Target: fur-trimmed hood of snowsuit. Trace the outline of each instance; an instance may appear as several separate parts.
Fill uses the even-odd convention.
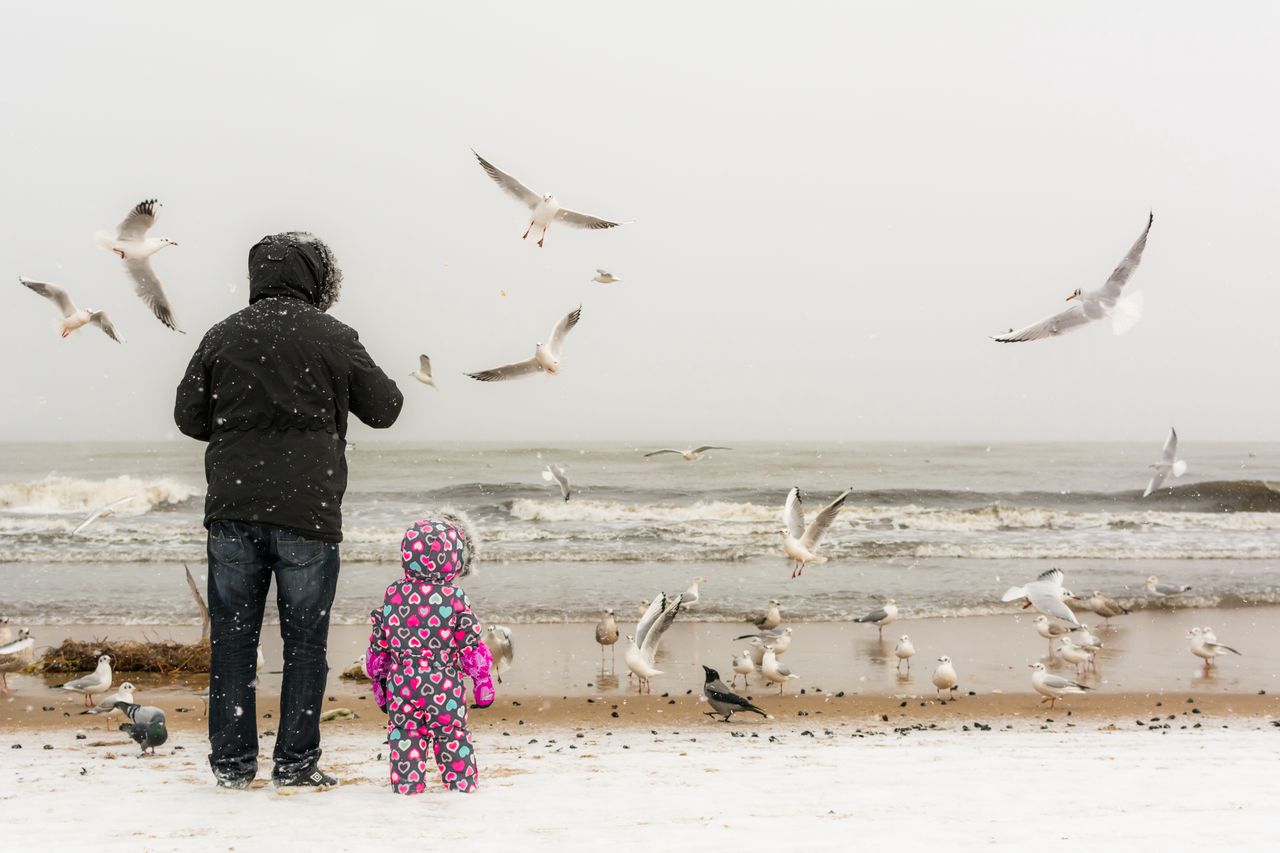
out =
[[[448,511],[415,522],[406,532],[402,540],[402,563],[406,576],[438,584],[447,584],[470,574],[477,547],[476,534],[469,520],[460,512]]]

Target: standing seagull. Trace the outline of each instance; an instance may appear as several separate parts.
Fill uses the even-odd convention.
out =
[[[694,578],[685,592],[681,593],[679,598],[682,609],[687,609],[697,604],[700,600],[700,584],[708,582],[706,577],[699,576]]]
[[[1180,477],[1187,471],[1187,464],[1184,460],[1176,459],[1177,445],[1177,436],[1175,428],[1171,428],[1169,435],[1163,447],[1160,461],[1149,466],[1156,471],[1143,494],[1144,498],[1162,486],[1167,476],[1171,473],[1176,478]]]
[[[788,667],[779,663],[777,659],[774,646],[767,644],[764,648],[761,665],[761,672],[769,682],[779,684],[779,695],[784,691],[785,683],[789,680],[799,679],[798,675],[793,674]]]
[[[791,578],[799,577],[808,563],[825,563],[828,558],[814,554],[817,544],[838,515],[851,490],[845,490],[817,514],[813,521],[806,527],[804,521],[804,515],[799,487],[792,487],[786,499],[783,516],[786,526],[781,531],[786,555],[796,563]]]
[[[570,487],[565,468],[559,465],[551,464],[543,470],[541,475],[544,480],[550,482],[554,480],[558,485],[564,501],[567,502],[570,500]]]
[[[739,711],[750,711],[767,718],[767,713],[740,696],[732,692],[729,687],[724,684],[716,670],[703,665],[705,675],[704,686],[704,694],[714,711],[705,713],[709,716],[722,715],[722,722],[729,722],[731,715]]]
[[[62,338],[66,338],[73,332],[88,324],[96,325],[109,337],[117,342],[123,342],[105,311],[78,309],[66,291],[57,285],[51,283],[27,279],[19,276],[20,283],[54,303],[62,316],[56,324]]]
[[[1070,308],[1025,328],[992,339],[1003,343],[1031,341],[1059,335],[1104,317],[1112,317],[1114,333],[1122,334],[1136,321],[1140,306],[1135,295],[1121,301],[1123,287],[1141,260],[1153,218],[1150,213],[1146,228],[1105,284],[1100,289],[1087,291],[1077,289],[1066,299],[1077,303]]]
[[[732,448],[720,446],[706,445],[683,450],[668,448],[661,449],[643,454],[645,458],[663,454],[678,454],[686,461],[694,461],[699,459],[707,452],[713,450],[732,450]]]
[[[433,376],[430,360],[427,355],[421,354],[419,357],[420,364],[418,370],[410,373],[409,376],[424,384],[439,390]]]
[[[55,686],[55,689],[61,689],[82,694],[85,698],[85,707],[93,705],[92,695],[102,693],[110,689],[113,677],[109,656],[103,655],[98,658],[96,669],[92,673],[77,679]]]
[[[942,690],[949,690],[949,696],[953,697],[958,685],[958,678],[950,658],[946,656],[938,657],[938,664],[932,677],[932,681],[940,699]]]
[[[1055,706],[1057,700],[1068,694],[1082,694],[1092,689],[1087,686],[1075,681],[1056,675],[1047,672],[1043,663],[1038,662],[1028,665],[1033,670],[1032,679],[1033,688],[1043,696],[1039,703],[1049,702],[1051,711]]]
[[[500,170],[484,159],[473,149],[473,153],[489,177],[509,195],[522,203],[532,211],[531,222],[521,238],[526,238],[535,227],[541,229],[537,245],[542,248],[547,230],[553,221],[561,221],[573,227],[595,230],[617,227],[620,223],[561,207],[553,195],[549,193],[539,196],[514,177]]]
[[[637,678],[639,693],[647,688],[651,693],[651,679],[664,673],[655,667],[657,649],[662,637],[673,622],[681,607],[679,598],[670,601],[665,593],[660,593],[651,603],[637,625],[636,634],[627,636],[629,643],[625,656],[625,661],[629,669]]]
[[[125,682],[114,692],[104,698],[92,707],[80,712],[83,715],[110,714],[117,710],[116,703],[133,703],[134,684]]]
[[[1060,659],[1076,667],[1077,675],[1081,675],[1081,669],[1086,668],[1092,656],[1086,649],[1075,644],[1069,636],[1063,636],[1060,641],[1057,652]]]
[[[1148,577],[1145,582],[1145,588],[1149,595],[1156,598],[1167,598],[1179,596],[1191,590],[1193,586],[1187,585],[1179,585],[1160,583],[1158,577],[1153,575]]]
[[[127,733],[129,737],[142,747],[142,755],[146,755],[149,748],[154,755],[156,747],[166,742],[168,736],[164,712],[158,708],[121,702],[116,707],[130,719],[131,723],[119,725],[119,730]]]
[[[502,683],[501,674],[512,667],[514,656],[514,649],[511,628],[501,625],[488,625],[481,641],[488,647],[494,662],[494,667],[498,682]]]
[[[1129,614],[1130,610],[1125,608],[1113,599],[1105,595],[1100,590],[1094,590],[1091,596],[1086,602],[1087,606],[1096,614],[1102,616],[1108,621],[1112,617]]]
[[[117,227],[115,238],[106,232],[98,232],[94,237],[100,245],[120,256],[126,271],[133,280],[135,292],[162,323],[171,329],[181,332],[161,283],[151,267],[150,257],[167,246],[177,246],[177,242],[164,238],[147,238],[146,233],[154,224],[156,217],[156,208],[161,206],[156,199],[140,202]]]
[[[897,619],[898,612],[895,600],[891,598],[881,607],[853,621],[860,623],[868,623],[875,624],[879,629],[881,639],[883,639],[883,628]]]
[[[534,356],[530,359],[501,366],[497,368],[466,375],[471,378],[485,382],[509,380],[535,374],[544,371],[550,375],[557,375],[560,369],[560,351],[567,335],[579,322],[582,306],[578,306],[562,318],[553,329],[548,343],[545,347],[541,342],[537,343]]]
[[[597,268],[597,275],[591,280],[594,282],[604,284],[609,284],[623,281],[622,279],[615,276],[611,273],[605,270]]]
[[[1219,656],[1230,653],[1240,656],[1240,652],[1229,646],[1216,642],[1216,638],[1212,640],[1205,636],[1204,631],[1198,627],[1193,627],[1187,635],[1191,642],[1190,649],[1192,654],[1203,659],[1206,670],[1213,666],[1213,659]]]
[[[760,616],[752,620],[757,628],[763,630],[770,630],[778,627],[781,623],[780,604],[777,600],[771,599],[768,603],[765,612]]]
[[[1064,638],[1074,631],[1080,630],[1081,626],[1065,626],[1056,622],[1050,622],[1047,616],[1040,614],[1033,621],[1033,625],[1040,636],[1049,642],[1049,654],[1052,658],[1054,648],[1053,643],[1054,639]]]
[[[18,638],[0,647],[0,693],[6,694],[10,692],[7,683],[7,673],[16,672],[26,667],[30,662],[34,645],[29,629],[24,628],[19,631]]]
[[[895,648],[895,655],[898,659],[898,663],[897,668],[900,669],[904,660],[907,665],[907,672],[910,673],[910,659],[914,656],[915,652],[914,646],[908,635],[902,635],[899,640]]]
[[[601,667],[603,671],[605,647],[609,647],[615,666],[616,662],[615,645],[619,637],[619,632],[613,609],[605,609],[603,617],[595,629],[595,640],[601,647]],[[613,671],[613,665],[610,670]]]
[[[751,652],[744,649],[741,654],[733,656],[731,665],[734,673],[731,683],[736,687],[736,679],[742,675],[745,687],[747,683],[747,678],[751,673],[755,671],[755,665]]]
[[[1024,609],[1031,606],[1038,612],[1074,625],[1080,624],[1073,611],[1064,604],[1063,573],[1060,569],[1054,568],[1042,573],[1032,582],[1022,587],[1010,587],[1002,597],[1002,601],[1008,602],[1020,599],[1025,599]]]

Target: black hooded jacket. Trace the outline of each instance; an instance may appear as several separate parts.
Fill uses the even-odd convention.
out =
[[[398,417],[403,401],[402,393],[366,352],[355,331],[322,311],[334,300],[340,277],[325,246],[307,234],[289,234],[266,238],[249,251],[250,305],[208,330],[176,390],[175,421],[182,433],[208,443],[205,460],[208,489],[205,508],[205,527],[218,519],[268,524],[311,538],[334,542],[342,539],[341,501],[348,481],[345,454],[348,411],[373,428],[389,428]]]

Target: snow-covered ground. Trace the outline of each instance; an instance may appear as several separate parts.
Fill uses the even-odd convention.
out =
[[[1262,722],[1251,727],[1190,731],[1105,731],[1092,727],[1061,731],[942,731],[858,736],[845,727],[833,734],[770,727],[735,738],[732,727],[698,726],[677,734],[629,728],[610,735],[543,730],[517,738],[488,734],[478,739],[482,791],[470,796],[435,790],[413,799],[394,796],[385,787],[384,747],[364,732],[326,730],[324,766],[346,782],[333,791],[282,796],[267,787],[238,792],[215,789],[205,766],[205,742],[194,732],[178,732],[155,758],[139,759],[131,743],[99,729],[80,742],[67,730],[8,732],[0,750],[0,837],[8,850],[115,849],[327,850],[392,849],[392,844],[439,850],[446,841],[486,850],[778,850],[818,846],[823,849],[940,850],[1273,850],[1279,801],[1280,731]]]

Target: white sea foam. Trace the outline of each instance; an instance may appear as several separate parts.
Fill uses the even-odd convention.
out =
[[[101,480],[91,480],[50,475],[40,480],[0,484],[0,510],[6,513],[38,515],[90,512],[114,501],[133,496],[138,498],[121,509],[122,513],[135,514],[164,506],[181,504],[204,490],[167,478],[146,481],[127,475]]]

